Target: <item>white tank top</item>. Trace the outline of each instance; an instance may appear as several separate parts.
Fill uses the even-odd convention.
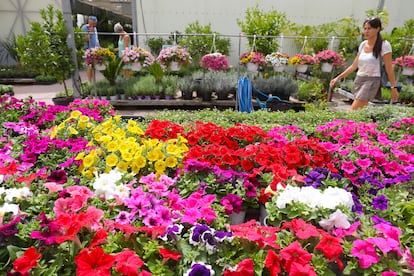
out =
[[[373,54],[373,52],[367,53],[365,52],[364,47],[367,41],[365,40],[360,44],[359,49],[358,70],[357,75],[360,76],[366,76],[379,77],[381,76],[380,67],[380,59],[375,58]],[[392,50],[391,46],[389,42],[384,40],[382,44],[381,57],[385,54],[388,53],[392,52]]]

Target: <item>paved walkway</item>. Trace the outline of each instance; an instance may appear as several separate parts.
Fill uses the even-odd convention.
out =
[[[41,85],[36,84],[34,85],[14,85],[14,89],[15,97],[19,99],[23,99],[31,96],[37,101],[41,101],[49,104],[53,104],[52,98],[55,97],[57,92],[64,91],[64,87],[63,84],[59,84]],[[345,97],[338,94],[334,94],[333,101],[331,105],[331,110],[348,110],[350,105],[349,103],[344,102]],[[143,110],[123,109],[118,111],[119,115],[139,116],[143,116],[150,113],[154,113],[154,110]],[[86,81],[87,79],[86,71],[80,71],[80,77],[82,82]],[[96,80],[101,80],[104,78],[100,72],[97,72],[96,76]],[[68,88],[72,87],[72,80],[70,79],[65,82]]]

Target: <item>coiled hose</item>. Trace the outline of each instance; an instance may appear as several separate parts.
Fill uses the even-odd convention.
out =
[[[249,78],[243,77],[238,80],[238,86],[237,93],[238,101],[239,111],[242,112],[250,113],[254,111],[253,107],[252,98],[252,84],[250,79]]]

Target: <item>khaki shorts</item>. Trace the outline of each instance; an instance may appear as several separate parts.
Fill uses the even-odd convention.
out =
[[[355,79],[354,84],[354,91],[355,99],[363,101],[370,101],[374,99],[379,91],[380,87],[381,89],[381,84],[380,77],[361,76],[357,76]]]

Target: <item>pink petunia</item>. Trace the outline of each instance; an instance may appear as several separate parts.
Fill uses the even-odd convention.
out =
[[[353,246],[351,250],[351,255],[357,257],[359,261],[359,264],[361,268],[369,268],[372,264],[380,262],[380,258],[376,252],[375,247],[370,243],[366,241],[358,239],[354,241]]]

